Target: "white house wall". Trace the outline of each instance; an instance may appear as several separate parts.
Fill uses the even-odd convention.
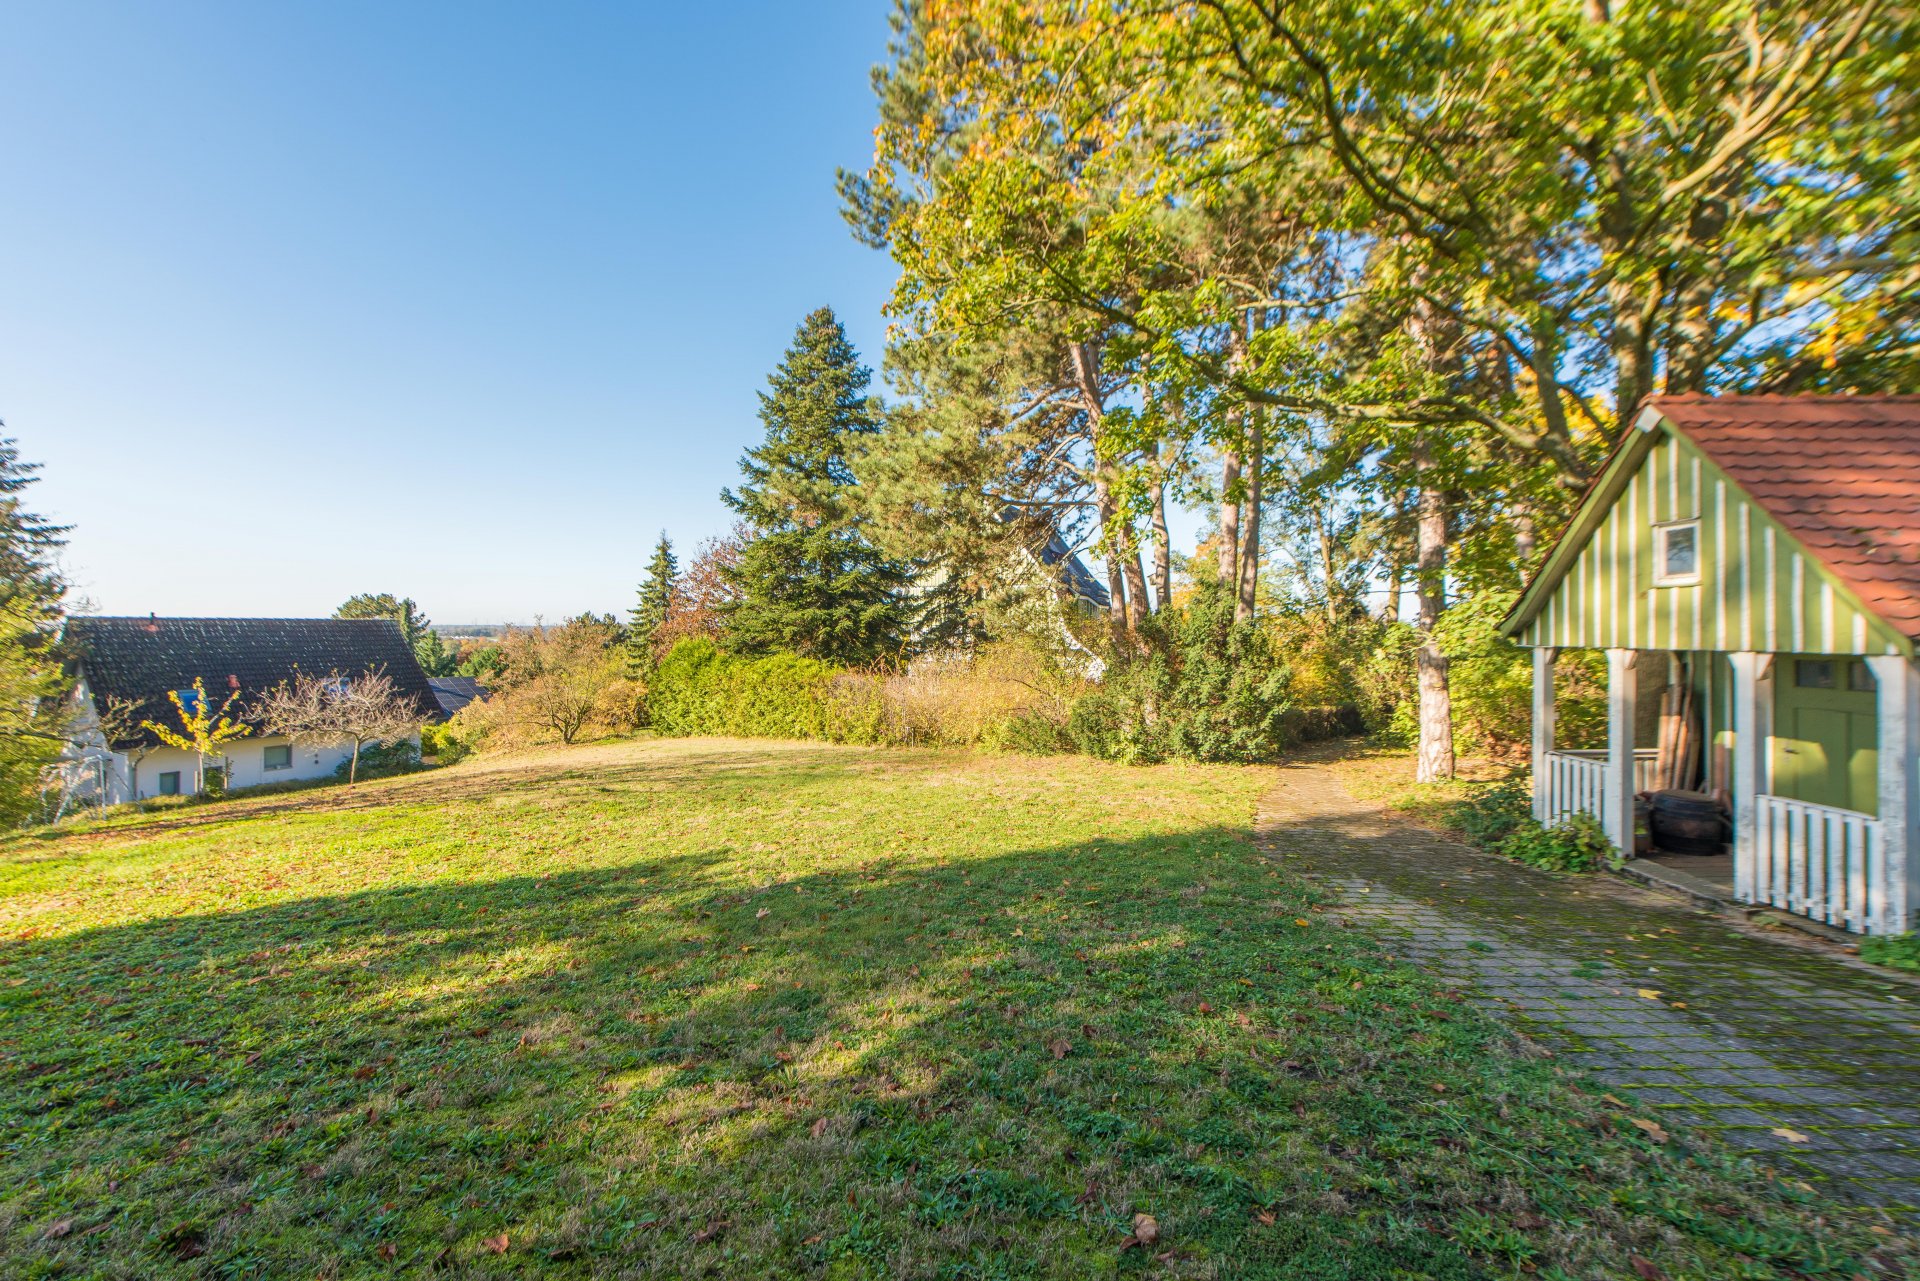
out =
[[[350,757],[346,746],[300,744],[293,747],[291,768],[268,771],[264,766],[265,748],[289,744],[285,737],[249,737],[224,745],[231,790],[273,783],[330,778]],[[162,746],[140,759],[137,766],[138,800],[159,796],[160,774],[178,770],[181,776],[181,795],[194,792],[196,760],[192,752]],[[218,757],[208,757],[208,767],[218,767],[222,762]],[[112,798],[116,801],[126,799],[123,795]]]

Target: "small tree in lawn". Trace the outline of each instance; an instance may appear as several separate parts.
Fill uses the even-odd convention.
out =
[[[239,696],[238,689],[231,692],[217,710],[212,707],[200,678],[196,677],[193,683],[191,700],[183,700],[180,691],[168,691],[168,697],[175,709],[180,725],[177,729],[148,719],[140,723],[168,746],[195,753],[195,792],[203,790],[205,783],[205,763],[208,756],[225,756],[223,744],[247,736],[252,732],[246,723],[227,716]]]
[[[284,681],[263,693],[250,710],[267,734],[285,736],[297,742],[346,742],[350,747],[349,784],[357,782],[357,765],[362,748],[369,743],[391,744],[412,735],[423,716],[411,697],[400,693],[384,669],[349,678],[335,671],[322,678],[297,672],[292,681]]]

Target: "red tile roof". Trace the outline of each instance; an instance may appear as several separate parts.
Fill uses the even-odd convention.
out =
[[[1809,552],[1858,595],[1865,606],[1909,637],[1920,639],[1920,396],[1688,396],[1657,396],[1649,402],[1799,540]]]

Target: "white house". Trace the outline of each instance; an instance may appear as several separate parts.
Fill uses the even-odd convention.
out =
[[[384,670],[402,696],[412,698],[424,720],[441,719],[439,704],[396,621],[384,619],[159,618],[149,617],[77,617],[67,623],[66,639],[76,654],[75,727],[65,766],[69,776],[109,804],[194,791],[199,773],[194,753],[166,746],[140,720],[176,727],[180,720],[169,693],[192,700],[196,678],[216,707],[235,694],[230,717],[244,721],[244,710],[263,692],[299,673],[351,677]],[[350,755],[347,743],[310,743],[256,734],[230,741],[207,766],[224,770],[230,789],[332,776]],[[122,711],[111,742],[101,724],[116,708]]]

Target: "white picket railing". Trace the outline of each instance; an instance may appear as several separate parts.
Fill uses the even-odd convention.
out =
[[[1893,899],[1879,821],[1865,813],[1766,794],[1756,795],[1754,900],[1857,933],[1894,933],[1904,926],[1893,921]]]
[[[1603,818],[1607,753],[1603,750],[1557,749],[1546,752],[1547,772],[1543,821],[1550,827],[1577,813],[1584,813],[1599,819]],[[1636,792],[1651,789],[1657,752],[1651,749],[1640,749],[1635,751],[1634,788]]]

